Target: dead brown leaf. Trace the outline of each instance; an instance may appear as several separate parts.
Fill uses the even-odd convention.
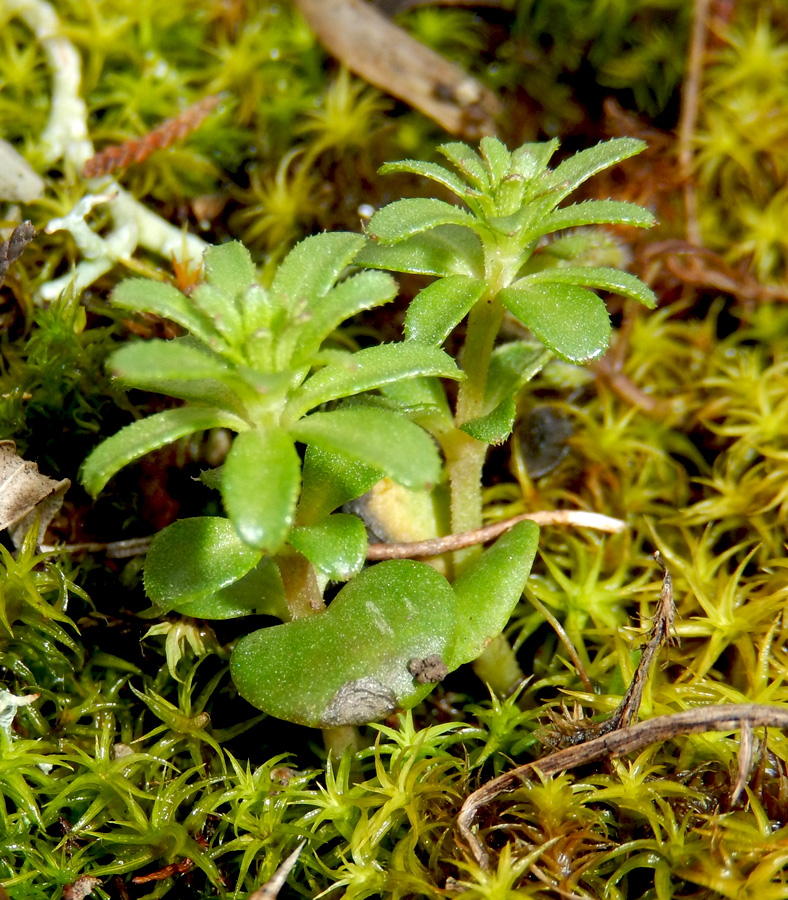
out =
[[[25,460],[18,455],[13,441],[0,441],[0,530],[8,528],[15,547],[20,545],[37,516],[39,523],[38,540],[40,544],[46,529],[63,502],[63,497],[70,485],[68,478],[59,481],[40,474],[35,463]]]

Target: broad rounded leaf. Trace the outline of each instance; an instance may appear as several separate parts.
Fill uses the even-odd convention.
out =
[[[378,469],[406,487],[429,488],[435,485],[440,477],[441,461],[435,444],[428,434],[401,414],[372,407],[356,407],[309,415],[291,426],[290,432],[297,440],[346,455],[368,466]]]
[[[404,326],[406,339],[438,347],[442,344],[480,298],[485,289],[485,282],[481,279],[471,278],[461,275],[453,275],[436,281],[421,290],[411,302],[407,312]]]
[[[306,449],[302,473],[302,487],[297,516],[299,525],[311,525],[323,518],[347,502],[362,495],[381,479],[383,473],[378,469],[364,465],[356,459],[337,452],[321,448],[313,444]]]
[[[369,237],[374,241],[384,243],[396,243],[421,232],[443,225],[460,225],[475,229],[479,226],[474,216],[458,207],[440,200],[428,198],[409,198],[391,203],[376,212],[370,221],[368,228]]]
[[[239,536],[250,546],[274,554],[281,548],[293,523],[300,486],[300,460],[291,437],[281,429],[260,427],[246,432],[235,439],[223,467],[221,486],[222,498],[228,514]]]
[[[219,517],[199,517],[177,521],[160,532],[155,536],[147,553],[144,574],[144,582],[147,595],[161,612],[170,610],[178,603],[195,600],[238,581],[258,564],[262,553],[246,545],[238,536],[229,521]]]
[[[430,683],[419,684],[412,673],[414,664],[436,656],[444,659],[452,655],[456,622],[456,599],[447,581],[428,565],[411,561],[390,561],[366,569],[341,590],[324,613],[260,630],[240,640],[231,657],[231,674],[240,694],[256,707],[276,717],[312,727],[333,727],[377,721],[399,708],[408,708],[419,702],[433,687]]]
[[[290,532],[289,543],[302,554],[319,570],[333,580],[346,581],[361,570],[366,559],[367,537],[365,525],[357,516],[341,513],[337,513],[309,526],[295,528]]]
[[[166,411],[132,423],[94,449],[82,465],[80,479],[87,491],[94,496],[99,493],[113,475],[126,465],[150,452],[176,440],[199,431],[222,427],[237,431],[244,431],[249,427],[246,421],[222,409],[185,407]]]
[[[502,444],[511,434],[516,416],[516,405],[512,396],[503,400],[487,415],[468,421],[461,426],[461,430],[477,440],[493,445]]]
[[[558,356],[570,362],[580,363],[599,357],[608,347],[611,329],[608,313],[602,299],[592,292],[574,285],[554,284],[506,288],[499,293],[499,299],[515,317],[528,327],[540,341]]]
[[[290,619],[283,585],[278,567],[272,558],[264,557],[254,568],[238,580],[224,587],[194,599],[175,602],[172,606],[172,611],[192,617],[222,620],[241,617],[253,614],[274,616],[283,621]]]
[[[527,521],[515,526],[500,538],[468,569],[452,585],[459,604],[459,626],[454,652],[445,658],[450,670],[477,658],[489,642],[503,631],[525,588],[538,546],[539,527],[534,523]]]

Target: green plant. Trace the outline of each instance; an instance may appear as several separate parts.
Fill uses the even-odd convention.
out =
[[[523,522],[483,554],[457,554],[452,583],[428,565],[398,559],[363,571],[367,534],[360,518],[337,510],[386,476],[409,490],[431,492],[441,476],[435,436],[447,459],[453,531],[481,524],[481,468],[488,445],[504,441],[512,431],[517,393],[554,355],[574,363],[592,359],[606,349],[611,328],[603,301],[590,288],[609,289],[653,306],[653,295],[636,277],[607,267],[567,265],[573,258],[588,254],[589,238],[569,235],[534,253],[545,235],[598,222],[651,225],[651,214],[631,204],[605,200],[557,208],[573,189],[595,173],[643,149],[640,141],[616,140],[576,155],[551,171],[547,165],[558,143],[525,146],[511,154],[497,139],[485,138],[479,156],[461,143],[441,147],[462,177],[429,163],[403,162],[383,168],[429,176],[462,198],[471,211],[436,199],[400,200],[374,214],[367,236],[330,232],[303,240],[280,263],[267,289],[260,284],[249,254],[239,243],[213,247],[205,253],[206,278],[187,298],[172,286],[143,280],[124,281],[112,295],[115,306],[169,317],[191,333],[183,337],[128,345],[112,355],[111,366],[123,383],[185,399],[189,404],[133,423],[93,451],[82,468],[82,482],[95,495],[121,467],[158,447],[205,428],[224,428],[238,432],[221,470],[204,474],[206,483],[219,489],[228,518],[204,517],[176,522],[155,537],[146,562],[145,585],[156,611],[225,618],[261,611],[284,620],[282,626],[258,630],[238,641],[230,663],[240,693],[258,707],[282,718],[324,728],[367,722],[419,701],[446,672],[477,658],[502,631],[527,579],[536,548],[537,526]],[[439,276],[409,304],[403,341],[348,351],[331,343],[333,332],[354,314],[391,301],[397,288],[388,274],[367,270],[339,280],[345,268],[352,263]],[[495,345],[507,309],[529,328],[535,338]],[[469,319],[459,367],[440,347],[467,313]],[[350,581],[321,613],[326,580]],[[446,378],[460,382],[453,416],[440,382]],[[295,443],[306,445],[303,466]],[[507,656],[499,641],[494,660]]]

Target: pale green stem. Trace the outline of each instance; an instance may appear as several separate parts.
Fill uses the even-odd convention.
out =
[[[308,617],[324,610],[325,606],[317,581],[312,563],[299,553],[291,552],[283,552],[277,556],[277,562],[282,580],[288,610],[292,620]]]
[[[499,634],[488,645],[483,652],[473,663],[474,672],[497,696],[505,698],[511,694],[523,680],[524,676],[511,645],[503,634]]]
[[[451,494],[451,513],[452,531],[456,533],[476,529],[482,525],[481,478],[487,445],[459,431],[461,425],[484,414],[484,398],[492,351],[503,317],[503,307],[490,294],[475,305],[469,316],[465,342],[460,361],[466,377],[459,387],[455,415],[456,431],[444,439]]]
[[[364,748],[365,744],[358,726],[340,726],[339,727],[327,728],[322,729],[323,739],[325,748],[329,753],[333,764],[337,765],[342,758],[345,752],[356,753]]]
[[[460,430],[461,425],[488,412],[483,406],[492,352],[503,319],[504,307],[495,298],[506,280],[502,272],[487,274],[491,289],[474,307],[469,315],[465,342],[460,359],[466,378],[459,386],[455,414],[455,430],[443,440],[450,482],[452,531],[456,533],[476,529],[482,526],[482,472],[488,445],[471,437]],[[522,681],[523,675],[514,652],[504,636],[499,634],[473,664],[475,673],[499,696],[507,696]],[[480,550],[475,548],[454,553],[455,575],[460,573]]]

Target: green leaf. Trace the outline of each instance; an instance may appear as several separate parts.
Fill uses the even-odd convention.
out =
[[[480,226],[475,217],[458,207],[440,200],[428,198],[409,198],[391,203],[376,212],[370,221],[368,228],[368,234],[371,239],[385,244],[396,243],[414,235],[439,226],[450,225],[463,226],[476,230]]]
[[[270,300],[278,307],[298,313],[308,304],[325,295],[364,244],[363,236],[347,232],[321,233],[310,237],[297,244],[287,255],[279,266],[269,289]]]
[[[489,369],[485,394],[485,409],[490,409],[506,397],[513,396],[543,368],[551,358],[541,345],[531,341],[514,341],[496,347],[493,352]]]
[[[300,361],[311,361],[311,357],[319,348],[322,342],[343,323],[352,316],[360,312],[374,308],[393,300],[397,293],[397,284],[390,276],[380,272],[362,272],[347,279],[332,289],[317,302],[311,302],[298,325],[299,333],[293,364],[298,365]]]
[[[537,550],[539,530],[535,523],[526,521],[517,525],[501,537],[470,567],[452,585],[459,605],[459,623],[454,651],[445,658],[450,670],[477,658],[489,642],[503,631],[525,588]]]
[[[388,269],[392,271],[440,276],[457,274],[480,278],[484,271],[484,262],[482,246],[478,236],[466,228],[448,224],[411,237],[394,244],[386,245],[369,241],[357,256],[355,262],[359,265]]]
[[[453,163],[457,168],[476,189],[484,193],[490,190],[490,177],[487,169],[479,155],[466,144],[459,142],[451,142],[438,146],[438,151]]]
[[[464,376],[452,358],[440,349],[409,342],[373,346],[348,355],[346,365],[329,365],[318,371],[297,390],[288,404],[285,421],[289,423],[300,418],[313,408],[327,402],[377,388],[383,385],[403,379],[424,375],[460,379]]]
[[[447,581],[430,566],[412,561],[389,561],[364,570],[339,592],[325,613],[262,629],[240,639],[231,657],[231,674],[240,694],[254,706],[278,718],[308,726],[323,728],[365,723],[385,717],[397,708],[411,708],[432,690],[432,684],[418,684],[409,668],[413,662],[435,656],[452,657],[456,622],[455,597]]]
[[[491,177],[492,187],[497,188],[500,183],[510,172],[512,160],[511,155],[506,146],[497,138],[490,136],[484,136],[480,142],[480,153],[486,164]]]
[[[156,339],[143,342],[133,342],[122,347],[111,355],[109,362],[113,375],[129,386],[227,410],[243,417],[248,415],[242,397],[249,396],[250,389],[220,358],[204,350],[204,345],[189,337],[165,341]]]
[[[461,430],[477,440],[493,445],[501,444],[508,438],[512,431],[516,416],[516,403],[511,396],[502,401],[487,415],[468,421],[461,426]]]
[[[382,395],[395,404],[397,408],[412,420],[433,434],[447,433],[454,427],[453,417],[443,387],[437,378],[418,377],[391,383],[381,389]]]
[[[221,488],[223,501],[230,519],[241,539],[251,546],[274,555],[282,546],[293,523],[300,487],[300,460],[290,436],[280,428],[261,426],[240,435],[236,438],[223,466]]]
[[[190,299],[194,305],[205,313],[220,334],[235,348],[242,344],[245,336],[244,324],[240,309],[234,296],[215,285],[204,283],[196,286],[190,295]]]
[[[203,258],[208,281],[229,296],[233,298],[245,292],[247,288],[257,281],[257,273],[250,254],[246,247],[238,241],[231,241],[220,245],[209,247],[205,252]]]
[[[549,188],[550,183],[546,168],[559,146],[559,140],[555,138],[549,141],[525,144],[513,151],[511,169],[512,175],[521,177],[528,185],[527,196],[536,196]]]
[[[572,284],[586,287],[606,290],[636,300],[649,308],[655,308],[657,300],[653,291],[638,278],[626,272],[607,267],[581,267],[556,267],[530,275],[514,283],[512,287],[529,284]]]
[[[550,181],[558,190],[558,198],[563,199],[592,176],[618,163],[643,151],[647,146],[644,141],[632,138],[614,138],[578,152],[563,162],[551,173]]]
[[[113,475],[129,463],[160,447],[193,433],[214,428],[227,428],[237,432],[244,431],[249,427],[247,422],[225,410],[214,408],[195,408],[185,407],[162,412],[130,424],[95,448],[82,465],[79,478],[88,492],[94,496],[99,493]]]
[[[514,316],[529,328],[542,343],[562,359],[576,363],[588,361],[602,355],[608,347],[611,329],[608,313],[602,300],[593,292],[574,285],[553,284],[506,288],[497,295]]]
[[[364,465],[355,458],[310,444],[306,450],[302,474],[302,488],[297,517],[298,525],[312,525],[347,502],[356,498],[367,492],[383,475],[380,469]]]
[[[332,580],[339,581],[346,581],[361,571],[366,559],[367,537],[365,525],[357,516],[341,513],[337,513],[311,525],[295,528],[290,532],[289,543],[302,554],[319,570]]]
[[[290,618],[283,585],[278,567],[271,557],[263,557],[257,565],[236,581],[224,587],[194,599],[176,602],[172,605],[171,610],[185,616],[221,620],[232,619],[254,614],[259,615],[270,615],[284,621]],[[160,610],[160,615],[170,610]]]
[[[273,314],[271,299],[267,290],[258,284],[252,284],[237,297],[239,309],[242,317],[244,331],[247,338],[247,347],[250,343],[259,345],[260,337],[259,332],[267,331],[271,325]]]
[[[379,174],[388,174],[394,172],[408,172],[425,177],[442,185],[462,199],[464,198],[467,191],[467,184],[456,175],[443,167],[434,163],[407,159],[385,164],[378,169]]]
[[[582,202],[556,210],[539,221],[530,232],[535,237],[544,235],[565,229],[597,224],[607,224],[630,225],[638,227],[652,227],[657,221],[647,209],[635,204],[623,201],[602,201],[593,200]]]
[[[159,381],[225,379],[229,373],[227,365],[215,356],[206,354],[192,345],[182,343],[177,339],[169,341],[154,339],[147,341],[138,341],[125,345],[111,355],[109,362],[114,376],[122,380],[125,385],[138,387],[141,381],[148,385]]]
[[[486,286],[483,280],[460,275],[454,275],[437,280],[422,290],[410,303],[405,320],[405,332],[406,340],[439,347],[468,313],[481,296]]]
[[[178,604],[204,597],[239,580],[254,568],[261,560],[261,552],[250,547],[240,539],[229,521],[219,517],[197,517],[178,521],[156,534],[147,553],[144,574],[144,582],[147,595],[161,612],[168,611]]]
[[[176,322],[200,339],[217,352],[225,352],[229,349],[227,343],[214,326],[213,322],[198,309],[179,291],[171,285],[146,279],[129,279],[120,283],[112,294],[111,301],[114,306],[138,312],[147,312]]]
[[[441,462],[434,442],[423,430],[400,414],[378,408],[356,407],[312,414],[291,426],[290,432],[299,441],[354,458],[365,465],[381,470],[395,481],[407,487],[428,488],[436,484],[440,476]]]

